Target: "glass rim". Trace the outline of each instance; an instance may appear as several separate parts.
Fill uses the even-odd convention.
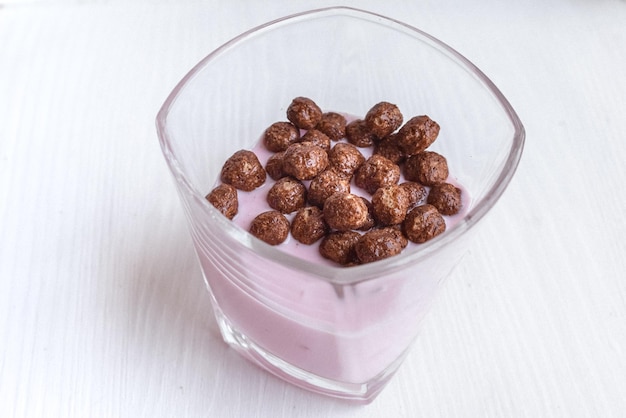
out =
[[[466,233],[484,217],[501,197],[511,180],[519,164],[525,141],[525,129],[517,114],[507,99],[495,85],[479,68],[453,48],[431,35],[415,27],[392,18],[361,9],[343,6],[334,6],[309,10],[284,16],[254,27],[234,37],[211,52],[194,66],[177,84],[168,96],[158,112],[156,119],[156,127],[161,148],[169,167],[177,183],[185,188],[200,204],[206,214],[216,219],[216,224],[242,245],[282,265],[308,273],[334,284],[346,285],[374,279],[418,263],[444,248]],[[167,118],[170,110],[187,84],[214,59],[247,40],[266,31],[273,30],[283,25],[291,24],[314,17],[343,16],[341,15],[386,25],[390,28],[427,42],[441,52],[445,53],[455,64],[460,65],[479,81],[501,106],[513,128],[514,132],[507,158],[497,178],[485,194],[453,228],[427,242],[420,244],[418,249],[371,263],[349,267],[343,266],[321,265],[287,253],[275,247],[258,240],[226,218],[206,200],[204,196],[187,177],[171,147],[171,141],[167,126]]]

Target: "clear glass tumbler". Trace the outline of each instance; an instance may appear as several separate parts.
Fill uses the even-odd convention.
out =
[[[409,25],[368,12],[342,6],[310,11],[278,19],[244,33],[215,50],[193,68],[175,88],[157,115],[157,129],[164,156],[174,177],[223,339],[253,363],[290,382],[311,391],[363,403],[373,400],[401,364],[438,289],[465,252],[470,231],[498,200],[512,177],[522,153],[525,129],[507,100],[480,70],[444,43]],[[466,215],[443,235],[379,262],[347,268],[313,264],[259,241],[220,214],[204,198],[217,182],[223,162],[237,150],[252,148],[268,125],[285,118],[286,107],[297,95],[313,98],[322,108],[363,116],[373,104],[384,100],[398,105],[405,116],[427,114],[441,125],[441,134],[431,149],[446,156],[452,176],[472,196]]]

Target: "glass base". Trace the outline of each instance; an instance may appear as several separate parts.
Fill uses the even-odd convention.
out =
[[[381,373],[369,381],[362,383],[355,383],[338,381],[322,377],[288,363],[262,348],[243,333],[237,330],[220,309],[215,306],[215,315],[220,331],[225,342],[245,358],[265,370],[289,383],[312,392],[348,401],[358,404],[368,404],[373,401],[389,381],[404,359],[406,351]]]

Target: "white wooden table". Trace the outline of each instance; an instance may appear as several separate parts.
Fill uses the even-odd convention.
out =
[[[626,417],[626,45],[626,2],[621,0],[434,1],[405,2],[347,1],[342,2],[405,21],[440,38],[469,58],[497,84],[518,112],[527,130],[527,146],[515,179],[476,234],[475,245],[447,283],[405,364],[379,398],[371,405],[358,407],[296,389],[248,364],[221,342],[177,196],[157,143],[153,118],[169,92],[190,68],[213,49],[244,30],[283,15],[332,4],[328,1],[241,2],[85,0],[47,1],[0,1],[0,416],[11,417]]]

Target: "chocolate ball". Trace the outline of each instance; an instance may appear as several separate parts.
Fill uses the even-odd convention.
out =
[[[399,145],[403,152],[408,155],[412,155],[417,154],[427,149],[437,138],[441,127],[427,115],[422,115],[411,118],[398,132],[398,139]]]
[[[331,140],[336,141],[340,140],[346,136],[346,126],[347,122],[345,117],[339,113],[333,112],[327,112],[322,114],[320,122],[316,125],[316,129],[322,132],[328,136]]]
[[[449,172],[446,158],[436,152],[430,151],[424,151],[417,154],[409,156],[406,161],[404,168],[404,173],[406,180],[415,181],[427,186],[431,186],[445,182],[448,177]]]
[[[338,192],[326,199],[323,209],[324,217],[328,225],[333,229],[343,231],[357,229],[363,226],[368,218],[368,209],[361,197],[353,194]]]
[[[378,138],[383,138],[391,134],[402,125],[403,117],[398,107],[394,104],[386,102],[380,102],[372,107],[367,113],[365,117],[365,120],[368,130]]]
[[[223,215],[232,220],[238,212],[238,198],[236,189],[232,186],[227,184],[220,184],[211,191],[206,197],[207,201],[220,211]]]
[[[446,227],[445,221],[443,217],[433,205],[427,204],[417,206],[410,210],[406,216],[402,224],[402,230],[405,236],[411,241],[417,243],[423,243],[439,235],[445,231]]]
[[[458,213],[462,206],[462,193],[461,189],[449,183],[440,183],[432,187],[428,195],[427,203],[433,205],[441,214],[450,216]]]
[[[426,188],[422,185],[416,182],[407,181],[398,185],[405,189],[407,193],[409,200],[409,208],[423,203],[427,196],[428,192]]]
[[[388,185],[397,184],[400,178],[400,170],[399,166],[388,159],[380,155],[374,154],[363,163],[356,171],[354,176],[355,184],[359,187],[365,189],[368,193],[373,194],[379,188]]]
[[[369,129],[365,121],[360,119],[358,119],[349,123],[346,127],[346,137],[348,142],[358,147],[365,148],[373,145],[377,138]]]
[[[354,264],[357,260],[355,252],[355,246],[361,235],[357,232],[349,230],[350,231],[334,231],[324,237],[319,246],[319,253],[325,258],[333,261],[341,265],[347,265]]]
[[[350,183],[348,179],[331,169],[327,169],[310,181],[308,192],[308,200],[311,205],[322,207],[327,198],[335,193],[340,192],[350,193]]]
[[[372,195],[372,204],[374,212],[374,216],[376,220],[383,225],[396,225],[401,223],[404,219],[409,208],[409,196],[406,190],[398,185],[391,185],[381,187]]]
[[[367,219],[366,220],[362,226],[357,229],[360,231],[366,231],[376,226],[377,222],[375,217],[373,205],[369,200],[364,197],[361,197],[361,198],[368,209]]]
[[[331,140],[326,134],[319,130],[315,129],[308,130],[301,138],[300,141],[302,143],[309,143],[313,145],[317,145],[327,151],[330,150],[331,144]]]
[[[314,128],[320,121],[322,117],[322,112],[318,105],[311,99],[304,97],[295,97],[287,109],[287,119],[299,128],[308,130]]]
[[[266,179],[266,172],[256,156],[252,151],[246,150],[239,150],[229,157],[223,166],[221,172],[221,178],[223,183],[229,184],[240,190],[247,191],[251,191],[263,184]]]
[[[291,213],[305,206],[307,198],[307,192],[306,188],[302,182],[292,177],[283,177],[276,182],[269,190],[267,196],[267,201],[270,207],[285,214]]]
[[[330,167],[337,172],[347,178],[351,178],[356,170],[364,163],[366,159],[358,149],[354,145],[341,142],[333,146],[328,155]]]
[[[327,152],[322,147],[307,143],[297,143],[291,145],[285,152],[283,159],[283,171],[288,175],[290,175],[300,180],[308,180],[312,179],[327,168],[329,161]]]
[[[382,155],[383,156],[395,163],[398,164],[402,163],[406,158],[406,156],[402,150],[401,150],[398,142],[397,133],[394,133],[384,138],[376,144],[374,154]]]
[[[263,140],[267,149],[274,152],[278,152],[286,150],[289,145],[296,142],[300,139],[300,130],[290,122],[275,122],[266,129]]]
[[[278,152],[270,156],[267,161],[265,167],[266,172],[272,179],[276,181],[285,176],[283,168],[283,163],[284,151],[282,152]]]
[[[261,213],[254,218],[250,226],[250,233],[254,236],[271,245],[277,245],[283,243],[288,237],[290,227],[288,219],[281,213],[275,210],[272,210]]]
[[[399,254],[408,244],[407,240],[397,228],[387,227],[386,228],[374,229],[361,236],[355,245],[355,252],[357,257],[361,263],[368,263],[384,259]]]
[[[291,225],[291,233],[294,238],[295,239],[303,244],[310,245],[316,242],[323,237],[329,232],[329,228],[324,219],[323,212],[320,208],[313,206],[299,208],[295,215]]]

